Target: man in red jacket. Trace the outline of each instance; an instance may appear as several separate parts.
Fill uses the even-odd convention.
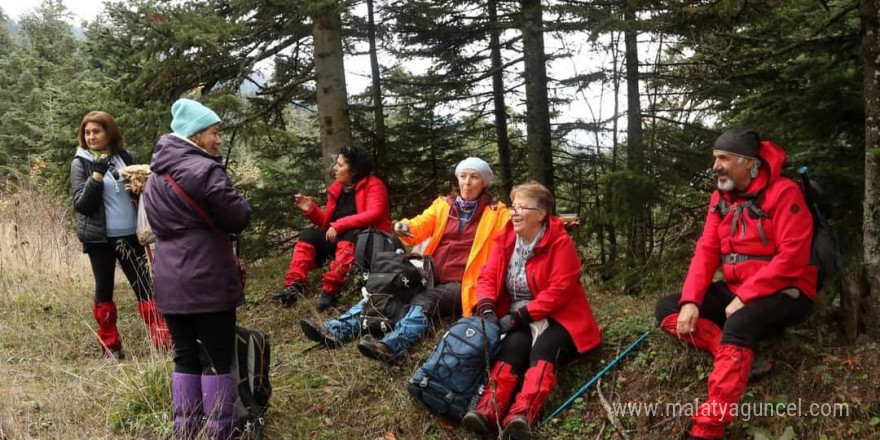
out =
[[[811,311],[816,292],[817,268],[809,264],[813,227],[812,219],[801,190],[795,182],[779,175],[787,157],[780,147],[759,137],[754,131],[739,126],[723,133],[715,142],[713,170],[716,174],[718,191],[713,192],[701,237],[698,241],[681,294],[661,298],[656,305],[656,315],[662,329],[670,334],[712,354],[714,358],[714,368],[708,379],[708,398],[695,413],[689,439],[714,439],[723,437],[725,427],[732,421],[736,406],[746,387],[753,361],[754,346],[758,341],[805,320]],[[711,281],[720,266],[725,281]]]

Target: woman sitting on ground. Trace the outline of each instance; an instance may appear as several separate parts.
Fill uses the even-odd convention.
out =
[[[368,152],[358,147],[343,147],[334,166],[335,181],[327,187],[327,204],[323,211],[308,195],[296,194],[295,204],[317,228],[311,228],[301,231],[293,251],[288,272],[285,276],[284,286],[270,295],[287,308],[304,295],[308,273],[333,257],[329,269],[322,276],[322,291],[317,300],[317,310],[322,311],[337,304],[341,288],[355,258],[355,243],[358,230],[372,227],[385,232],[391,232],[391,224],[387,189],[381,179],[372,174],[372,164]]]
[[[219,149],[222,142],[218,131],[221,120],[212,110],[195,101],[181,98],[171,106],[173,133],[162,136],[155,147],[151,163],[153,175],[148,182],[144,195],[148,217],[156,237],[155,263],[154,267],[157,305],[166,318],[175,347],[172,395],[174,414],[174,438],[193,439],[198,435],[203,415],[206,419],[201,439],[224,440],[229,439],[234,427],[235,384],[231,371],[235,337],[236,308],[244,303],[243,280],[227,234],[238,234],[249,224],[251,213],[250,205],[233,186],[220,160]]]
[[[461,422],[466,428],[479,433],[488,433],[497,428],[502,429],[504,438],[528,439],[541,407],[555,386],[557,365],[568,362],[599,345],[601,336],[580,280],[581,263],[574,244],[561,220],[551,214],[554,210],[554,198],[547,188],[537,182],[516,186],[511,193],[511,223],[497,238],[488,261],[480,275],[477,290],[478,299],[475,309],[484,319],[497,321],[504,337],[497,359],[490,372],[490,382],[474,410],[467,413]],[[521,390],[514,396],[514,392],[521,382]]]
[[[480,269],[486,261],[495,236],[503,230],[511,217],[504,203],[493,202],[486,190],[494,176],[488,164],[481,159],[472,157],[464,160],[456,166],[455,173],[458,184],[458,195],[438,197],[420,216],[395,223],[394,231],[408,245],[418,244],[431,237],[424,254],[433,257],[435,287],[413,297],[404,316],[381,341],[366,334],[358,345],[359,350],[367,356],[390,364],[402,359],[405,351],[423,337],[429,326],[429,318],[450,317],[470,312],[476,301],[476,287]],[[310,319],[301,320],[301,325],[307,337],[329,348],[337,348],[361,334],[358,319],[366,303],[365,299],[336,319],[323,323]]]
[[[70,171],[71,190],[76,218],[76,231],[91,264],[95,280],[93,315],[98,325],[97,336],[104,355],[118,360],[123,358],[122,341],[117,328],[117,311],[113,296],[117,260],[137,297],[139,314],[147,326],[153,345],[157,347],[170,347],[170,338],[163,318],[157,311],[146,261],[145,249],[136,238],[136,195],[129,191],[118,172],[126,166],[137,163],[133,155],[123,148],[123,137],[113,117],[104,111],[92,111],[82,118],[78,136],[79,144]]]

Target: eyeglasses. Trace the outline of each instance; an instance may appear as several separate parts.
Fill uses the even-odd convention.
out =
[[[528,210],[539,211],[537,210],[542,210],[542,208],[528,207],[519,205],[515,205],[510,207],[510,211],[514,214],[518,215],[522,215],[524,211]]]

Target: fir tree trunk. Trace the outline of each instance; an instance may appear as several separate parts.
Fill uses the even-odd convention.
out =
[[[344,71],[341,24],[339,4],[334,3],[316,8],[312,15],[313,23],[314,57],[316,76],[316,94],[322,155],[328,170],[332,167],[341,148],[352,143],[351,125]],[[332,181],[332,176],[328,173],[327,182]]]
[[[862,28],[861,57],[864,71],[865,105],[866,114],[865,133],[866,150],[865,155],[865,188],[863,230],[863,255],[865,284],[869,291],[861,297],[864,302],[864,329],[875,338],[880,337],[880,94],[880,80],[877,69],[880,55],[880,39],[878,21],[878,12],[880,12],[880,0],[861,0],[861,24]]]
[[[626,28],[624,32],[627,94],[627,168],[633,176],[642,176],[644,172],[644,141],[641,118],[638,60],[638,48],[635,10],[629,2],[625,7],[624,18]],[[644,195],[636,193],[632,187],[627,196],[635,207],[629,233],[629,258],[631,265],[643,265],[646,261],[646,242],[648,222],[646,204],[643,200]]]
[[[368,29],[369,51],[371,66],[373,107],[374,119],[374,149],[376,161],[376,169],[380,171],[384,169],[387,165],[388,152],[386,146],[386,131],[384,119],[384,110],[380,78],[380,73],[377,55],[376,37],[374,15],[374,4],[373,0],[367,0],[368,14]]]
[[[500,33],[497,18],[497,5],[496,0],[488,0],[488,11],[490,27],[490,41],[494,112],[497,143],[501,176],[502,199],[508,201],[513,185],[510,151],[505,100],[504,93],[503,71],[500,44]]]
[[[527,114],[526,118],[527,136],[526,146],[528,154],[529,172],[531,177],[548,187],[552,192],[555,188],[554,174],[552,158],[548,95],[547,90],[546,59],[544,51],[542,11],[541,0],[522,0],[522,7],[523,24],[522,25]]]
[[[613,104],[612,141],[611,164],[610,168],[612,172],[617,171],[619,147],[619,122],[620,92],[621,80],[619,67],[620,65],[618,57],[619,53],[619,44],[620,32],[615,35],[612,31],[611,42],[613,66]],[[609,221],[607,225],[609,244],[609,263],[616,263],[618,253],[617,238],[617,229],[614,221]],[[606,182],[605,195],[606,205],[612,204],[614,199],[614,195],[612,191],[612,184]]]

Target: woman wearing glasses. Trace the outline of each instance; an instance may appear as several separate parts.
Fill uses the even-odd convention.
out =
[[[333,168],[336,180],[327,187],[327,203],[325,209],[320,209],[310,196],[295,194],[295,204],[317,228],[302,230],[293,251],[289,269],[285,276],[284,287],[272,293],[272,297],[288,307],[304,294],[308,273],[333,257],[329,269],[322,277],[322,291],[317,300],[317,310],[322,311],[337,304],[340,290],[355,259],[355,241],[358,230],[372,227],[385,232],[391,232],[391,225],[388,194],[384,183],[372,173],[372,165],[369,153],[358,147],[343,147]]]
[[[516,186],[511,193],[511,223],[496,239],[490,257],[479,278],[475,311],[486,320],[497,320],[504,337],[498,357],[491,371],[489,384],[474,410],[467,413],[462,421],[464,426],[475,432],[488,433],[496,428],[503,429],[503,438],[528,439],[542,405],[554,388],[556,381],[556,365],[570,361],[597,346],[601,336],[580,280],[581,264],[574,244],[561,220],[553,215],[554,199],[549,190],[538,182]],[[514,396],[518,384],[522,384],[520,391]]]

